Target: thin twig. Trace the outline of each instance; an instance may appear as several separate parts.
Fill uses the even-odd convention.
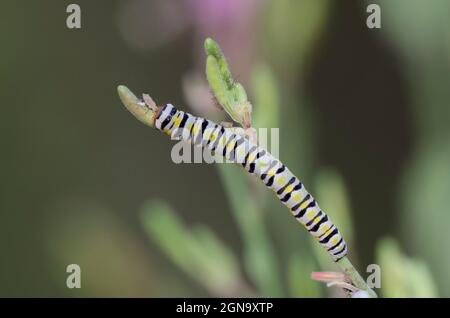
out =
[[[337,264],[347,276],[349,278],[353,285],[362,290],[367,292],[371,298],[377,298],[377,294],[369,287],[359,273],[355,268],[348,258],[348,257],[345,256],[335,263],[337,263]]]

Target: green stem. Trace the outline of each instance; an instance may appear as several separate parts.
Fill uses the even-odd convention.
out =
[[[343,257],[336,263],[348,277],[351,281],[353,285],[362,290],[367,292],[370,298],[377,298],[377,294],[370,288],[368,286],[365,281],[361,276],[347,257]]]
[[[154,118],[156,114],[154,109],[151,108],[143,102],[138,99],[127,87],[123,85],[118,85],[117,90],[118,94],[123,104],[127,109],[129,111],[139,120],[150,127],[154,127]]]

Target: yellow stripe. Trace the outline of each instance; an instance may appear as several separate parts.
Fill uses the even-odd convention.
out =
[[[227,150],[230,151],[233,149],[236,142],[236,139],[233,139],[227,146]]]
[[[292,184],[287,187],[286,188],[284,192],[287,194],[287,193],[291,193],[293,191],[294,187],[294,185]]]
[[[248,163],[250,163],[254,162],[254,161],[256,158],[258,151],[253,151],[252,154],[251,153],[248,159]]]
[[[276,181],[279,186],[281,186],[285,185],[286,181],[286,179],[283,175],[282,177],[278,178],[278,180]]]
[[[219,142],[221,147],[225,147],[226,143],[227,139],[226,141],[226,137],[225,134],[223,134]]]
[[[301,192],[296,192],[298,193],[295,193],[292,197],[293,200],[297,203],[301,201],[302,197],[300,193]]]
[[[328,223],[325,225],[324,225],[322,229],[319,229],[319,230],[316,234],[317,237],[321,236],[323,233],[328,231],[332,226]]]
[[[317,212],[313,209],[312,209],[306,213],[307,219],[311,219],[316,213]]]
[[[337,237],[334,237],[331,241],[331,242],[333,246],[337,244],[338,243],[340,239],[338,235]]]
[[[200,121],[196,121],[193,128],[193,136],[197,135],[200,130]]]
[[[327,237],[334,229],[332,225],[329,230],[325,233],[325,236],[324,234],[322,238]]]
[[[313,200],[312,196],[309,196],[311,197],[307,200],[302,204],[301,204],[299,208],[301,209],[299,210],[301,210],[307,207],[312,200]]]
[[[311,225],[311,227],[315,226],[317,222],[318,223],[320,220],[321,218],[322,220],[323,215],[320,215],[314,219]]]
[[[175,128],[179,128],[179,127],[181,123],[182,119],[181,115],[179,115],[175,118],[174,122],[174,126]]]
[[[268,170],[270,171],[266,174],[270,177],[274,176],[278,168],[275,167],[270,170]]]

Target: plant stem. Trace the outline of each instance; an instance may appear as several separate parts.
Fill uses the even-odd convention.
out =
[[[117,90],[118,94],[123,104],[127,109],[129,111],[139,120],[150,127],[154,127],[154,118],[156,114],[154,110],[147,105],[142,101],[137,98],[127,87],[123,85],[118,85]]]
[[[377,298],[377,294],[370,288],[368,286],[365,281],[361,276],[347,257],[346,256],[337,261],[337,264],[341,269],[348,277],[351,281],[353,285],[362,290],[367,292],[370,298]]]

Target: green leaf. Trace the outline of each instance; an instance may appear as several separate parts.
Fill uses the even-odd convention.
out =
[[[232,75],[225,57],[220,47],[217,42],[210,38],[207,38],[204,43],[206,53],[209,57],[213,57],[217,62],[221,76],[225,84],[225,88],[228,90],[232,89],[234,81]]]
[[[205,41],[205,50],[207,55],[206,70],[207,79],[212,91],[218,102],[234,121],[238,123],[245,128],[249,128],[251,125],[251,116],[252,106],[248,100],[245,90],[241,84],[234,81],[227,62],[219,46],[214,40],[207,38]]]
[[[303,257],[299,254],[295,252],[290,258],[287,265],[288,280],[288,284],[291,297],[320,297],[322,293],[320,284],[310,279],[311,272],[315,271],[314,264],[310,257]]]
[[[332,169],[320,169],[315,181],[316,197],[322,210],[328,214],[344,236],[347,242],[351,242],[354,236],[353,231],[352,217],[349,204],[349,196],[343,179],[337,171]]]
[[[217,60],[212,56],[208,56],[206,64],[206,73],[208,82],[219,104],[223,106],[225,109],[229,109],[231,107],[229,103],[232,98],[228,89],[227,89],[225,81],[222,79],[219,66]]]
[[[280,96],[276,80],[268,65],[258,65],[253,73],[252,79],[253,89],[253,93],[255,97],[255,106],[257,110],[253,115],[254,126],[260,128],[278,128],[280,125],[279,119],[280,107]]]
[[[228,197],[232,207],[232,212],[243,238],[244,246],[244,264],[247,273],[262,295],[269,297],[279,297],[283,296],[282,280],[277,257],[274,251],[264,220],[264,214],[262,210],[251,197],[248,185],[248,179],[240,167],[234,165],[222,164],[217,166]]]
[[[198,226],[191,231],[185,227],[173,211],[166,203],[159,201],[149,201],[144,205],[142,213],[142,219],[144,227],[151,238],[170,259],[189,276],[203,286],[213,294],[220,296],[231,296],[237,294],[242,296],[249,295],[250,292],[243,281],[238,265],[238,262],[233,253],[207,228],[203,226]]]
[[[393,239],[389,238],[385,238],[378,243],[377,248],[377,260],[381,270],[381,290],[384,297],[437,297],[438,292],[434,281],[428,267],[422,261],[406,257],[402,252],[398,243]]]

